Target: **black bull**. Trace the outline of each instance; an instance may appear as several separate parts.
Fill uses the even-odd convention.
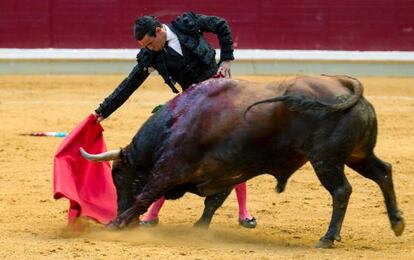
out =
[[[309,160],[321,183],[331,194],[333,201],[333,212],[328,230],[318,243],[319,247],[331,247],[334,240],[340,240],[340,231],[352,189],[344,173],[345,165],[378,184],[383,194],[391,226],[397,237],[403,233],[404,221],[397,207],[396,198],[393,186],[391,165],[379,159],[374,153],[377,135],[377,122],[375,112],[371,104],[362,96],[363,88],[358,80],[344,76],[306,76],[276,84],[261,84],[235,80],[218,79],[206,81],[189,89],[166,104],[144,124],[128,146],[122,149],[97,155],[83,154],[86,158],[97,161],[115,159],[112,172],[118,198],[118,217],[111,222],[112,227],[123,227],[145,212],[152,203],[163,195],[168,199],[180,198],[187,191],[206,197],[203,215],[195,225],[208,226],[216,209],[220,207],[234,186],[264,173],[274,176],[277,180],[276,191],[282,192],[290,176]]]

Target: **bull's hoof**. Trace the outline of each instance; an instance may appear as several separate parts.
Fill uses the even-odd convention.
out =
[[[209,223],[207,223],[204,221],[197,221],[193,226],[194,228],[203,229],[207,230],[209,227]]]
[[[395,235],[398,236],[402,235],[403,232],[405,227],[405,224],[403,219],[400,219],[402,220],[396,222],[392,224],[392,228],[394,232]]]
[[[118,230],[122,229],[126,227],[126,223],[125,222],[118,219],[116,219],[110,222],[110,223],[106,225],[106,228],[110,230]]]
[[[339,235],[335,235],[334,237],[334,241],[335,240],[339,242],[341,241],[341,236]]]
[[[256,219],[254,217],[250,219],[239,219],[239,225],[241,225],[241,226],[246,228],[250,228],[252,229],[256,227],[257,225]]]
[[[157,216],[157,218],[150,220],[143,220],[139,222],[139,226],[148,227],[154,227],[158,225],[159,223],[159,219]]]
[[[278,182],[275,189],[277,193],[281,193],[285,190],[286,186],[286,182]]]
[[[317,242],[316,248],[320,248],[324,249],[331,248],[333,247],[334,241],[332,240],[327,239],[323,238],[321,238],[318,243]]]
[[[116,224],[111,222],[112,223],[107,224],[105,227],[106,229],[111,230],[118,230],[120,229]]]

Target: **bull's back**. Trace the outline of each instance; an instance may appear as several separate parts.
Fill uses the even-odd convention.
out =
[[[338,97],[352,94],[351,88],[345,84],[356,84],[346,77],[342,78],[323,76],[307,76],[297,78],[293,80],[270,84],[253,83],[245,81],[229,80],[211,80],[204,82],[188,92],[177,101],[173,110],[175,132],[180,134],[181,138],[187,140],[191,139],[196,143],[208,146],[224,143],[228,143],[230,139],[234,138],[236,142],[249,144],[256,139],[274,138],[276,143],[283,138],[288,146],[295,142],[302,142],[315,132],[326,126],[322,122],[321,118],[329,117],[330,111],[307,111],[300,113],[291,110],[285,106],[284,101],[272,104],[261,104],[254,108],[245,119],[244,113],[249,105],[259,100],[286,95],[300,95],[306,99],[322,101],[326,103],[336,104],[342,102]],[[355,113],[362,113],[356,117],[361,119],[359,123],[367,121],[366,105],[360,105]],[[346,114],[346,110],[341,113]],[[371,117],[376,116],[371,113]]]
[[[343,125],[342,129],[348,128],[349,135],[353,135],[354,150],[365,151],[372,150],[376,139],[376,115],[371,104],[362,97],[363,88],[359,81],[345,76],[304,76],[288,81],[272,84],[252,84],[248,82],[240,81],[220,93],[216,99],[212,98],[205,102],[214,104],[204,109],[205,115],[210,119],[201,121],[205,130],[202,140],[214,140],[218,143],[222,142],[226,145],[233,142],[238,148],[245,147],[247,151],[264,152],[265,154],[281,152],[289,158],[306,153],[304,146],[309,146],[309,141],[320,133],[325,133],[319,142],[331,135],[335,135],[341,129],[336,129],[338,125]],[[245,118],[244,113],[247,107],[258,100],[271,97],[279,97],[284,95],[298,95],[306,99],[321,101],[327,104],[332,104],[337,111],[333,112],[329,110],[323,111],[311,109],[299,112],[290,110],[283,102],[272,104],[262,104]],[[207,118],[201,114],[200,118]]]

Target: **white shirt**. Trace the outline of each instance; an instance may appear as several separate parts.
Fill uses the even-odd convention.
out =
[[[168,42],[168,46],[175,50],[178,54],[179,53],[182,57],[183,55],[180,43],[177,36],[167,25],[163,24],[163,26],[166,31],[166,39]]]
[[[168,41],[168,46],[175,50],[178,53],[183,56],[181,46],[177,36],[167,25],[163,24],[163,27],[166,31],[166,41]],[[152,67],[149,67],[147,71],[149,73],[151,73],[156,70]]]

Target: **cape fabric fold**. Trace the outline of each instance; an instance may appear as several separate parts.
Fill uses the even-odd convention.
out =
[[[63,197],[69,199],[70,203],[68,214],[68,219],[69,223],[73,223],[76,218],[82,216],[90,217],[101,223],[107,224],[116,217],[116,192],[111,175],[111,168],[109,162],[97,163],[91,162],[83,158],[78,150],[82,147],[89,153],[100,153],[106,151],[106,147],[103,135],[103,128],[98,122],[97,124],[95,115],[92,114],[85,119],[74,129],[70,133],[63,141],[58,148],[54,158],[54,167],[53,174],[54,179],[53,186],[54,198],[59,199]]]

